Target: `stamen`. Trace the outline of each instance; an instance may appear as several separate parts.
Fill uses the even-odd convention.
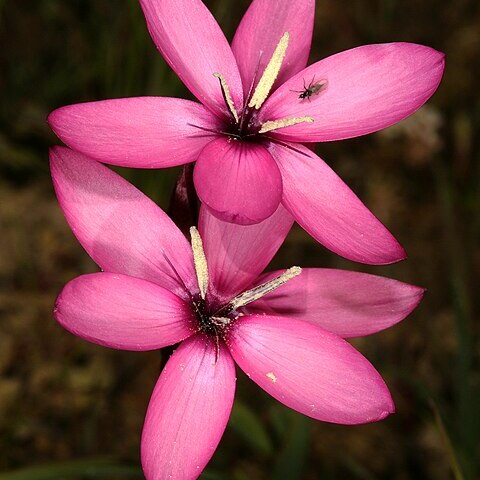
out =
[[[301,273],[302,268],[294,266],[288,269],[282,274],[275,278],[241,294],[234,298],[229,304],[232,309],[233,310],[246,305],[262,297],[281,286]]]
[[[226,317],[222,317],[212,316],[210,319],[214,325],[221,326],[226,326],[230,324],[231,321],[232,320]]]
[[[238,123],[239,119],[236,109],[227,84],[225,78],[219,73],[213,73],[213,76],[219,79],[224,99],[230,112],[235,120],[236,123]]]
[[[189,123],[186,125],[191,126],[207,132],[209,132],[216,135],[222,135],[229,136],[234,138],[241,139],[241,136],[233,133],[231,133],[224,131],[211,129],[193,124]],[[203,135],[206,136],[208,135]]]
[[[313,123],[315,118],[308,116],[303,117],[294,117],[271,121],[267,121],[263,123],[259,131],[260,134],[262,134],[276,129],[283,128],[301,123]]]
[[[202,240],[198,231],[193,225],[190,229],[191,241],[193,253],[194,261],[195,268],[201,297],[204,300],[207,292],[209,280],[208,272],[208,268]]]
[[[289,41],[289,32],[285,32],[278,44],[258,83],[253,95],[248,105],[251,109],[253,107],[258,110],[262,105],[266,99],[277,77],[285,56]]]

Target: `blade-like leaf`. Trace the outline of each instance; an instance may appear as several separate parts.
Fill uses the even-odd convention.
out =
[[[273,450],[271,440],[261,421],[255,413],[245,404],[237,400],[234,405],[230,419],[229,424],[232,429],[247,442],[250,447],[261,454],[267,456],[271,454]]]

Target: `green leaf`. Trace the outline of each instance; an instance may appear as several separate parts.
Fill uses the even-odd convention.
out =
[[[354,478],[362,480],[376,480],[376,477],[363,465],[351,457],[347,456],[344,461],[344,465],[352,474]]]
[[[282,408],[279,412],[286,425],[285,433],[283,437],[283,443],[282,450],[278,456],[274,466],[272,478],[275,480],[293,480],[301,478],[306,464],[310,438],[311,424],[310,419],[296,412]]]
[[[457,457],[456,453],[443,421],[439,410],[434,400],[432,398],[430,401],[430,405],[433,412],[435,422],[447,455],[452,472],[455,480],[465,480],[459,463]]]
[[[267,456],[271,454],[273,449],[271,440],[261,421],[249,407],[240,401],[236,401],[232,411],[229,424],[231,428],[247,442],[252,449],[261,454]]]

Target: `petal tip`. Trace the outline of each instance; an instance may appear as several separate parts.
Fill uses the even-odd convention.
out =
[[[405,249],[399,244],[398,247],[398,252],[395,258],[390,262],[388,263],[398,263],[398,262],[406,260],[408,257],[408,255]]]
[[[376,399],[372,400],[372,404],[369,407],[366,403],[365,407],[364,414],[359,416],[357,415],[348,420],[339,422],[337,420],[331,423],[339,423],[349,425],[361,425],[378,422],[383,420],[396,412],[396,407],[390,392],[383,380],[381,380],[381,384],[377,384],[375,388],[377,396]]]
[[[47,123],[56,135],[59,136],[59,132],[58,132],[62,118],[62,112],[64,112],[66,108],[67,110],[69,106],[63,106],[56,109],[55,109],[48,114],[47,119],[46,118]]]
[[[370,256],[363,256],[359,257],[355,256],[350,256],[346,254],[341,255],[348,259],[360,263],[370,265],[375,265],[384,266],[394,264],[405,260],[409,257],[404,249],[395,239],[396,245],[392,248],[383,252],[379,252],[378,254]]]
[[[61,297],[63,290],[62,288],[62,290],[58,295],[54,303],[53,309],[52,312],[54,320],[61,324],[60,319],[60,315],[59,311],[61,307],[60,306],[61,301]]]
[[[385,396],[377,406],[377,412],[370,417],[366,419],[365,423],[372,423],[384,420],[386,418],[396,412],[395,404],[388,388],[385,385]]]
[[[412,285],[412,290],[413,294],[412,296],[414,299],[409,310],[405,316],[407,316],[411,313],[416,309],[423,299],[427,291],[427,289],[423,287],[415,286]]]
[[[397,263],[405,260],[408,258],[408,254],[402,245],[394,238],[395,243],[389,251],[387,251],[383,257],[379,258],[378,262],[371,263],[373,265],[388,265]],[[369,263],[371,262],[364,262]]]
[[[388,410],[382,411],[377,420],[378,421],[384,420],[384,419],[393,414],[395,414],[395,407],[393,404],[392,407]]]
[[[70,287],[70,282],[65,285],[57,296],[55,300],[52,312],[53,318],[62,328],[75,335],[74,330],[73,332],[72,326],[66,319],[63,314],[64,312],[64,298],[66,290]]]
[[[432,53],[432,57],[433,55],[436,59],[438,61],[443,64],[445,63],[445,59],[446,55],[445,53],[436,49],[432,47],[423,47],[429,50],[428,51]]]
[[[48,125],[53,129],[54,128],[53,124],[54,126],[56,115],[57,110],[58,109],[54,110],[48,114],[46,120]]]
[[[396,412],[396,407],[392,397],[389,394],[389,403],[388,407],[382,414],[382,415],[380,419],[383,419],[390,415],[395,414]]]

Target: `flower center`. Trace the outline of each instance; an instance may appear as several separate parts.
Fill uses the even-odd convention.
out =
[[[210,336],[214,337],[218,345],[219,338],[224,338],[226,332],[237,318],[243,315],[242,308],[278,288],[301,273],[301,267],[293,267],[287,270],[280,275],[270,280],[248,290],[236,296],[228,302],[220,306],[211,305],[207,300],[208,285],[209,280],[208,273],[208,267],[202,240],[198,231],[195,227],[191,227],[190,230],[195,269],[199,287],[199,298],[192,299],[192,304],[196,317],[198,330]]]
[[[237,111],[225,78],[221,73],[216,72],[212,73],[218,79],[222,93],[230,118],[221,131],[211,130],[197,126],[197,128],[218,134],[222,134],[234,139],[248,141],[256,141],[265,133],[301,123],[314,123],[314,118],[310,116],[284,118],[262,122],[258,121],[258,112],[266,100],[277,78],[285,57],[290,37],[289,32],[285,32],[278,43],[262,75],[254,88],[256,76],[254,76],[251,87],[241,111]],[[312,91],[309,96],[317,93]],[[299,98],[306,98],[306,93],[305,95]]]
[[[223,338],[225,332],[236,317],[225,315],[227,316],[220,316],[209,311],[208,304],[202,298],[193,300],[192,304],[196,317],[198,330],[212,337],[219,338]]]

